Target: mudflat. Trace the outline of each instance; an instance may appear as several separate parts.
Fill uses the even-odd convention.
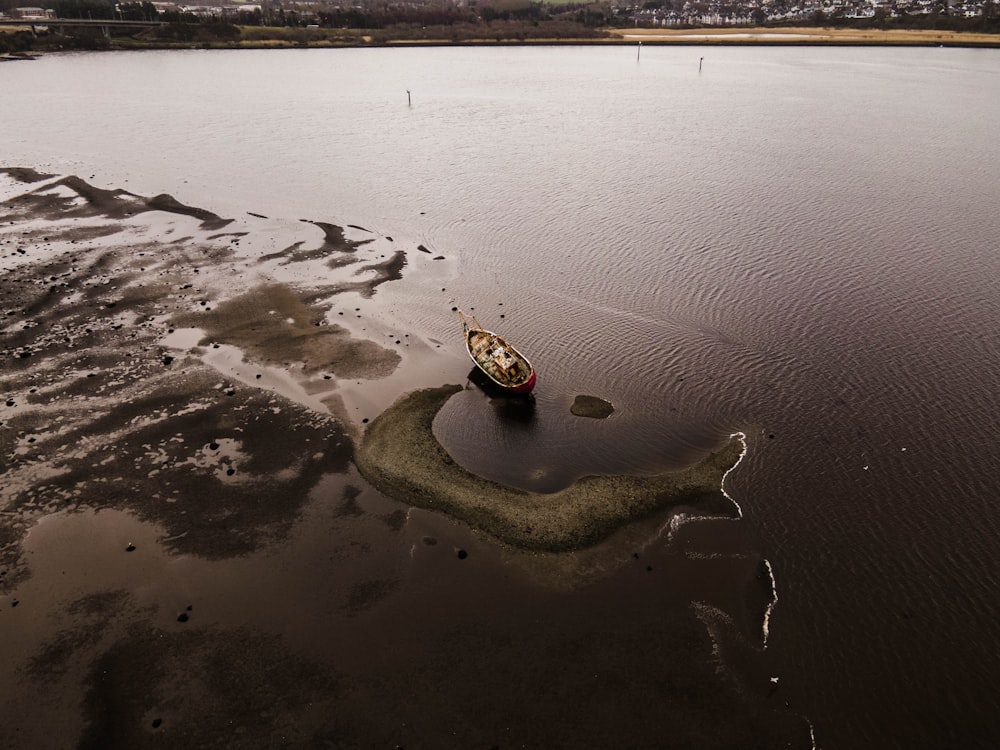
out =
[[[345,327],[329,321],[331,301],[347,287],[363,297],[393,276],[398,254],[357,253],[367,243],[332,242],[317,231],[311,254],[300,241],[267,255],[239,254],[238,245],[249,229],[205,210],[182,205],[169,196],[146,197],[94,187],[79,178],[38,174],[26,168],[0,171],[5,181],[2,296],[4,333],[0,444],[3,478],[4,583],[9,587],[26,574],[17,539],[42,515],[82,506],[123,509],[164,525],[173,550],[217,557],[249,551],[293,520],[297,505],[324,472],[344,470],[353,452],[346,419],[335,420],[324,398],[337,408],[336,385],[341,378],[385,377],[401,362],[397,351],[351,335]],[[294,266],[319,267],[310,285],[275,279]],[[352,274],[341,282],[330,265]],[[282,502],[258,502],[263,496],[281,498]],[[368,267],[362,277],[353,276],[357,266]]]
[[[768,704],[767,680],[756,658],[761,625],[774,601],[773,582],[759,557],[740,553],[719,561],[671,549],[647,552],[643,541],[661,532],[672,508],[684,507],[725,520],[736,514],[720,487],[745,450],[738,435],[687,470],[651,477],[589,477],[554,495],[529,494],[492,483],[456,466],[432,434],[433,415],[460,386],[426,385],[406,375],[408,363],[445,354],[414,332],[393,331],[379,314],[377,292],[416,264],[433,274],[440,261],[356,225],[273,219],[251,212],[230,219],[164,195],[148,197],[26,168],[0,168],[0,581],[0,743],[5,746],[154,747],[320,747],[655,746],[669,735],[699,747],[732,747],[747,735],[808,748],[809,725],[795,713]],[[729,630],[750,634],[733,638],[740,678],[720,678],[714,654]],[[685,586],[713,577],[721,565],[726,585],[710,584],[693,609]],[[468,369],[456,342],[455,373]]]

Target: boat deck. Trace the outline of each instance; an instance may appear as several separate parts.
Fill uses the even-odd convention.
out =
[[[489,376],[502,385],[513,387],[527,382],[533,373],[530,363],[497,334],[481,329],[470,329],[468,333],[469,349],[476,362]]]

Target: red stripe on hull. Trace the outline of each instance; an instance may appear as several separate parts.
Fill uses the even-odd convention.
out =
[[[536,375],[533,371],[530,377],[526,383],[507,389],[515,393],[524,394],[530,393],[534,388],[536,381]]]

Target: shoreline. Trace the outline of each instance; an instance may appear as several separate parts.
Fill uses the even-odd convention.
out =
[[[1000,47],[1000,34],[928,29],[864,29],[821,27],[742,27],[696,29],[617,29],[609,31],[621,38],[622,42],[656,45],[677,45],[820,46],[952,47]]]
[[[62,49],[39,47],[0,55],[0,62],[34,59],[43,55],[86,51],[101,52],[159,50],[355,49],[473,47],[634,46],[640,44],[647,46],[743,46],[756,47],[819,46],[1000,48],[1000,34],[932,29],[886,29],[818,27],[757,27],[718,27],[677,29],[651,28],[604,28],[604,37],[571,37],[421,38],[378,38],[364,30],[351,30],[353,37],[330,38],[326,34],[340,31],[332,29],[309,30],[287,27],[239,27],[244,31],[252,29],[275,34],[275,38],[255,39],[202,39],[189,41],[151,40],[123,37],[111,38],[107,47]],[[313,39],[306,36],[291,38],[294,32],[319,32]],[[19,27],[8,27],[9,34]]]

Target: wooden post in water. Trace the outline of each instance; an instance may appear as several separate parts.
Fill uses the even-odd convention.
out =
[[[411,94],[410,90],[407,90],[408,102],[408,106],[412,106],[411,95]]]
[[[637,60],[638,62],[640,56],[641,50],[641,46],[642,42],[640,41],[639,40],[637,47]]]
[[[699,74],[702,70],[702,63],[704,58],[702,57],[700,57],[699,62]]]

